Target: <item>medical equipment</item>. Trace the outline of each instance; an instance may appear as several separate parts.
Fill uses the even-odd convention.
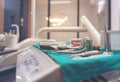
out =
[[[54,50],[43,50],[41,51],[47,54],[45,55],[49,55],[48,56],[59,64],[62,70],[62,74],[64,77],[66,81],[67,82],[67,81],[70,82],[78,82],[83,79],[88,78],[89,74],[91,76],[98,74],[97,75],[106,71],[111,71],[113,69],[119,69],[120,65],[119,65],[120,63],[118,61],[120,60],[119,53],[117,53],[114,55],[113,56],[109,55],[95,55],[87,57],[79,57],[79,60],[77,55],[77,60],[75,59],[74,61],[72,58],[68,57],[66,53],[53,53],[53,54],[50,52]],[[40,45],[38,44],[33,45],[36,46],[40,51]],[[100,82],[98,81],[91,81],[94,82]],[[35,50],[32,49],[33,53]],[[20,74],[23,75],[25,74]],[[82,82],[84,82],[83,80]],[[22,69],[21,70],[22,72]]]
[[[17,65],[16,69],[17,68],[16,78],[16,82],[64,82],[64,79],[61,73],[61,70],[59,65],[46,55],[46,54],[34,47],[30,47],[29,49],[25,49],[23,52],[18,55]]]
[[[19,41],[19,35],[20,37],[19,32],[19,26],[16,24],[11,24],[12,29],[14,26],[16,29],[16,30],[17,42]],[[13,34],[14,34],[14,33],[13,32]]]
[[[110,38],[111,50],[120,50],[120,31],[109,31],[108,33]]]
[[[17,24],[13,24],[11,25],[12,29],[14,27],[16,27],[16,35],[14,30],[10,30],[10,32],[8,33],[5,32],[4,34],[0,34],[0,46],[3,46],[11,48],[16,47],[17,47],[17,44],[19,40],[19,26]]]
[[[18,41],[17,35],[13,34],[8,34],[10,35],[5,35],[5,46],[10,48],[15,47],[17,47]]]
[[[78,54],[77,56],[85,57],[94,55],[98,55],[99,53],[99,51],[97,50],[92,50],[94,51],[89,51]]]
[[[82,46],[82,39],[80,38],[74,38],[72,39],[71,40],[71,44],[74,46]]]
[[[111,49],[110,38],[108,32],[108,31],[105,26],[105,24],[103,24],[103,32],[101,32],[101,51],[103,51],[103,53],[101,54],[106,55],[113,55],[113,52],[112,54]]]
[[[98,32],[90,22],[87,18],[86,16],[82,16],[81,19],[83,25],[84,23],[84,27],[73,27],[75,28],[70,27],[66,27],[56,28],[57,27],[53,28],[55,27],[50,28],[46,27],[47,28],[42,28],[38,31],[37,36],[38,37],[33,38],[29,38],[24,40],[17,44],[18,50],[18,51],[13,53],[7,54],[3,56],[0,56],[0,69],[3,69],[1,70],[0,71],[2,71],[5,69],[3,68],[8,69],[10,65],[10,68],[12,64],[13,65],[15,66],[17,59],[17,55],[21,52],[27,47],[36,43],[44,42],[46,41],[51,42],[50,40],[38,39],[40,38],[40,34],[44,32],[88,32],[95,44],[96,45],[100,45],[100,34]],[[8,67],[8,68],[5,67],[9,66]]]
[[[75,60],[83,60],[88,59],[99,58],[110,57],[112,55],[105,55],[95,54],[87,57],[75,56],[71,59]]]
[[[11,50],[9,49],[13,50],[16,49],[18,50],[16,52],[4,54],[5,55],[0,55],[0,72],[3,71],[13,68],[15,68],[15,67],[17,60],[17,55],[20,53],[29,46],[31,46],[36,43],[48,43],[55,42],[55,40],[51,40],[41,39],[31,38],[27,38],[29,39],[26,39],[17,44],[17,48],[16,47],[12,48],[6,48],[6,50]]]
[[[120,34],[120,31],[107,31],[109,37],[110,49],[113,50],[120,50],[120,44],[119,46],[120,42],[120,36],[119,38]],[[104,32],[101,32],[101,36],[102,36],[101,39],[101,47],[104,48],[104,35],[102,35]]]
[[[86,16],[82,16],[81,18],[81,22],[84,27],[62,27],[58,28],[54,27],[48,27],[50,28],[47,27],[41,28],[38,32],[36,37],[39,38],[40,38],[41,33],[46,32],[88,32],[90,36],[94,42],[94,43],[96,46],[100,46],[100,34],[99,33],[87,18]]]
[[[74,57],[72,58],[77,57],[86,57],[96,55],[100,54],[99,53],[99,51],[98,50],[94,50],[92,51],[83,51],[79,53],[76,53],[68,54],[68,57]]]
[[[104,29],[104,41],[105,47],[104,51],[106,52],[110,52],[111,50],[110,45],[110,41],[109,43],[110,39],[108,33],[105,26],[104,27],[105,31]]]
[[[17,48],[17,51],[12,53],[7,53],[3,55],[0,55],[0,72],[3,71],[13,68],[15,68],[15,67],[17,60],[17,55],[29,46],[34,44],[37,43],[38,43],[42,40],[38,39],[33,39],[29,38],[25,40],[20,42],[20,43],[17,44]],[[5,48],[5,50],[10,50],[11,49],[12,50],[16,49],[16,48]]]
[[[14,26],[16,29],[16,33],[15,35],[15,30],[10,30],[9,34],[7,33],[5,33],[5,46],[8,47],[12,48],[13,47],[17,47],[17,44],[19,40],[19,26],[17,24],[13,24],[11,25],[12,29]]]
[[[92,50],[93,49],[93,45],[92,41],[89,37],[85,37],[83,41],[83,46],[87,48],[87,50]]]
[[[79,50],[69,49],[64,50],[60,50],[54,51],[58,53],[59,51],[59,53],[63,53],[74,54],[81,53],[87,51],[87,48],[83,48]]]

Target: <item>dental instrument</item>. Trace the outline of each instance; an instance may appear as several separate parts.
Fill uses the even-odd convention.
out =
[[[68,54],[68,57],[86,57],[94,55],[98,55],[99,53],[99,51],[97,50],[93,50],[91,51],[87,51],[79,53],[73,54]]]
[[[85,57],[94,55],[98,55],[99,53],[99,51],[98,50],[94,50],[92,51],[88,51],[78,54],[77,56]]]
[[[104,37],[103,41],[104,39],[104,46],[103,50],[103,52],[104,50],[103,55],[113,55],[113,52],[112,54],[111,50],[110,37],[108,31],[106,29],[105,24],[103,24],[104,26],[103,25],[104,32],[103,32],[104,34],[103,38]]]
[[[66,53],[71,54],[75,54],[87,51],[87,48],[83,48],[79,50],[70,49],[64,50],[58,50],[55,52],[62,53]]]
[[[94,54],[96,55],[87,56],[87,57],[75,56],[71,59],[74,60],[76,61],[77,60],[83,60],[95,58],[99,58],[110,57],[112,55],[104,55]]]

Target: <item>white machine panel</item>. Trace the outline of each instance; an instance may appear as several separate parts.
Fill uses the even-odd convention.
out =
[[[27,49],[23,52],[18,55],[17,65],[17,69],[16,80],[18,82],[37,82],[35,81],[40,82],[65,82],[61,80],[63,80],[63,79],[59,65],[47,56],[46,54],[39,50],[33,47],[32,47],[28,49]],[[51,80],[53,81],[50,81]]]
[[[120,50],[120,31],[111,31],[110,34],[110,39],[111,49],[114,50]]]
[[[120,50],[120,31],[108,31],[109,43],[109,44],[111,48],[111,50]],[[101,48],[104,48],[105,45],[104,40],[105,42],[104,37],[104,32],[101,32]]]

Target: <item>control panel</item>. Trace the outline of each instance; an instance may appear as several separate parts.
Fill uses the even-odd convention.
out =
[[[48,75],[55,70],[59,68],[60,68],[58,64],[55,62],[47,55],[38,49],[34,47],[31,47],[27,49],[22,52],[18,55],[17,65],[16,69],[17,67],[17,71],[16,76],[17,82],[35,82],[41,79],[47,75]]]

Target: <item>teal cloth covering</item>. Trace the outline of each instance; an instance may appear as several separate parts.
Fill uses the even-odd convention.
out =
[[[82,58],[78,60],[73,60],[72,58],[68,57],[66,53],[53,53],[52,54],[53,50],[45,50],[41,49],[44,53],[45,53],[60,65],[62,70],[63,75],[66,82],[79,82],[81,80],[88,78],[92,76],[97,75],[101,73],[102,73],[113,70],[118,69],[120,68],[120,53],[116,53],[115,55],[111,56],[103,56],[90,58],[88,57]],[[40,49],[40,46],[39,44],[35,44],[34,46]]]

